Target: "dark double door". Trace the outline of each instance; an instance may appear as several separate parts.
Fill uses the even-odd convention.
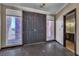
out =
[[[42,14],[35,13],[31,12],[27,12],[23,11],[23,44],[30,44],[31,43],[42,42],[46,40],[46,15]]]

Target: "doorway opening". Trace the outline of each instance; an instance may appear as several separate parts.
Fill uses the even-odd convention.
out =
[[[65,15],[64,16],[64,41],[63,44],[64,42],[64,47],[65,47],[71,51],[76,54],[76,9],[73,10],[69,12]]]

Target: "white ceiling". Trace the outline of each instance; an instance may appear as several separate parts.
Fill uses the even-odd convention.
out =
[[[40,4],[42,3],[15,3],[11,4],[11,3],[8,5],[16,5],[26,7],[32,8],[36,9],[41,10],[52,13],[52,14],[56,14],[58,12],[66,5],[68,4],[64,3],[46,3],[46,5],[42,8],[40,8]]]

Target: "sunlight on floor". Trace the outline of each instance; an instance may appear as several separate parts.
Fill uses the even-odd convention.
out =
[[[73,52],[74,52],[74,43],[70,41],[66,40],[66,48]]]

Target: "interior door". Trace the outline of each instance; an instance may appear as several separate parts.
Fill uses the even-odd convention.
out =
[[[31,43],[42,42],[46,40],[46,16],[41,14],[31,12],[27,12],[23,11],[23,42],[24,44]]]

